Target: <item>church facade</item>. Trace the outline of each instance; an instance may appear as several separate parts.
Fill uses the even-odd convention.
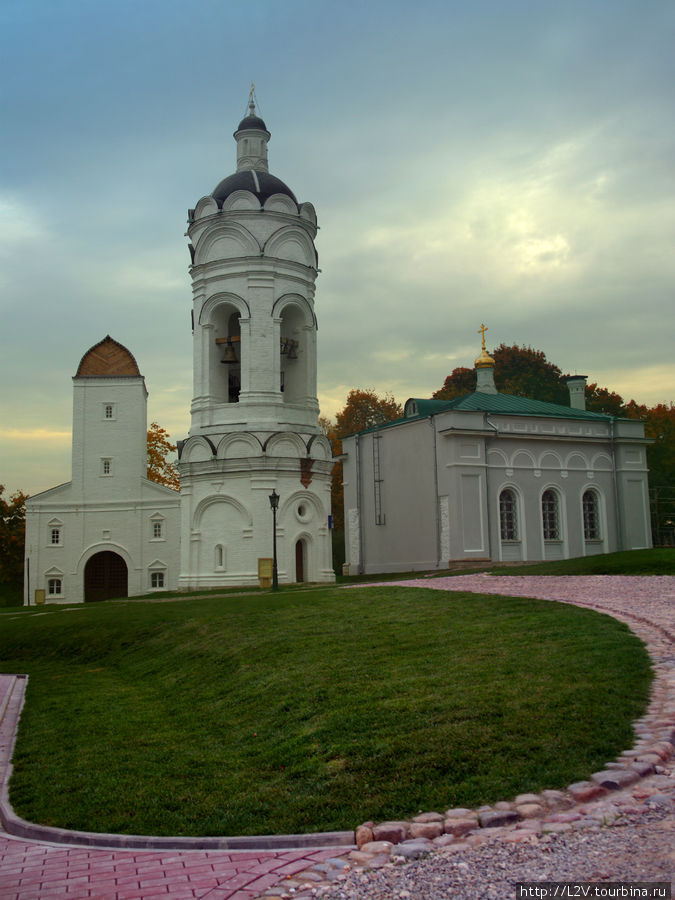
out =
[[[403,418],[343,439],[346,565],[350,574],[442,569],[458,564],[555,560],[651,546],[646,446],[643,423],[585,411],[584,396],[585,376],[569,379],[570,407],[498,393],[494,384],[494,362],[484,350],[476,361],[477,391],[449,401],[408,399]]]
[[[179,494],[147,479],[147,391],[134,356],[123,346],[108,336],[84,354],[73,380],[72,481],[30,497],[26,505],[25,604],[36,602],[36,591],[44,591],[47,602],[76,603],[164,590],[177,584],[180,525]]]
[[[317,216],[311,203],[299,203],[289,186],[269,172],[267,146],[270,136],[251,99],[248,113],[235,132],[237,169],[187,213],[193,296],[193,394],[189,435],[178,444],[181,494],[146,479],[147,391],[133,355],[109,336],[85,354],[74,377],[73,481],[31,497],[27,504],[25,602],[33,602],[36,591],[44,591],[48,601],[66,603],[140,594],[156,590],[258,584],[258,560],[272,557],[273,529],[272,497],[279,504],[275,514],[279,582],[334,582],[330,527],[331,446],[318,424],[315,283],[318,271],[315,243]]]

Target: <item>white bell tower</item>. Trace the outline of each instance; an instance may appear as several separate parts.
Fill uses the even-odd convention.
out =
[[[194,386],[189,437],[179,445],[182,516],[181,586],[192,587],[257,583],[258,558],[272,556],[272,516],[268,497],[274,489],[280,496],[277,529],[280,581],[334,581],[329,528],[331,446],[318,427],[316,321],[314,301],[317,259],[314,240],[318,228],[312,203],[299,204],[289,186],[268,172],[267,149],[270,133],[256,112],[252,88],[248,113],[234,133],[237,147],[237,171],[224,179],[188,213],[188,233],[192,258]]]

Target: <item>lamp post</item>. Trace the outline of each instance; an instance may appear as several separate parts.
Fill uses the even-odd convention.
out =
[[[276,538],[276,516],[280,498],[275,489],[269,497],[270,504],[273,516],[273,576],[272,589],[276,591],[278,587],[277,547]]]

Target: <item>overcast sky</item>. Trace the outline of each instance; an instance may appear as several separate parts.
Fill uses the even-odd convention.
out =
[[[315,307],[319,324],[319,391],[322,413],[334,416],[352,386],[392,392],[397,399],[431,395],[455,366],[471,366],[481,347],[477,327],[486,322],[488,347],[516,343],[543,350],[551,362],[643,403],[667,402],[675,396],[673,345],[675,262],[675,5],[669,0],[519,0],[369,0],[193,0],[0,0],[0,45],[3,73],[0,101],[0,484],[33,493],[70,479],[71,378],[84,352],[108,333],[134,353],[149,390],[149,415],[179,439],[187,435],[192,383],[189,257],[185,232],[187,210],[235,169],[234,129],[245,113],[250,82],[255,81],[260,113],[271,132],[269,169],[318,210],[320,266]]]

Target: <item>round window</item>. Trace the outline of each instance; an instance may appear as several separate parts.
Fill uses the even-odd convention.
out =
[[[309,503],[301,502],[296,506],[296,515],[299,521],[305,523],[309,521],[312,517],[312,508]]]

